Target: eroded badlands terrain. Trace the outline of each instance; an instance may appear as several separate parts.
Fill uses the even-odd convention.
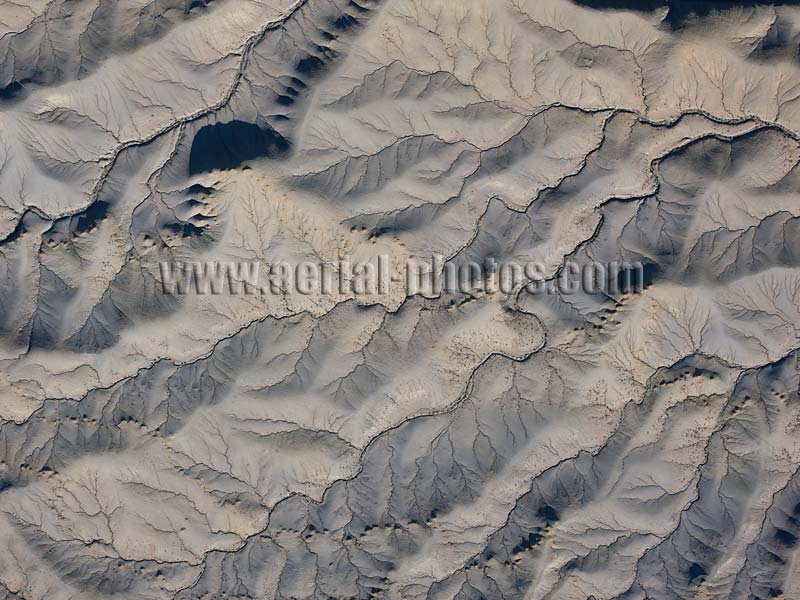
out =
[[[31,599],[515,599],[592,600],[800,598],[800,370],[800,8],[791,3],[581,2],[562,0],[51,0],[0,2],[0,597]],[[381,255],[397,270],[411,257],[442,255],[456,264],[487,259],[542,263],[554,278],[566,262],[642,261],[648,284],[640,293],[508,294],[497,292],[411,294],[395,280],[386,294],[168,294],[161,286],[163,261],[325,261]]]

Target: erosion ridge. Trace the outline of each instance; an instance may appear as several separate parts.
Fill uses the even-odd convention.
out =
[[[800,8],[793,2],[607,2],[556,0],[216,0],[212,2],[39,0],[0,3],[0,564],[0,597],[32,600],[82,598],[180,599],[225,598],[549,599],[800,598],[796,542],[800,536],[800,83]],[[393,276],[411,259],[439,255],[448,267],[496,261],[539,264],[552,283],[571,265],[643,263],[643,289],[536,293],[529,289],[410,293],[399,276],[378,293],[335,288],[326,293],[176,293],[164,289],[164,262],[333,263],[386,255]]]

